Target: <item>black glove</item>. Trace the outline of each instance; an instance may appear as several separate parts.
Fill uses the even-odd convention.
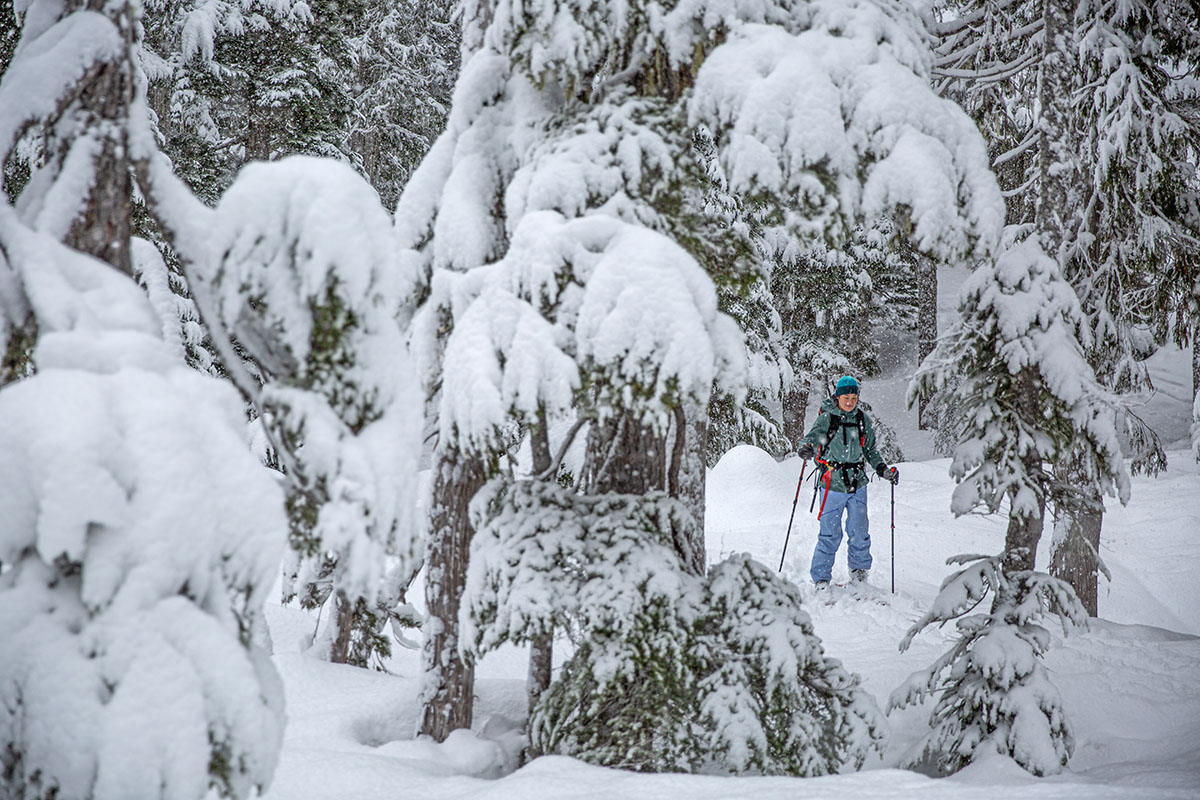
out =
[[[796,451],[799,457],[804,460],[808,460],[813,458],[816,453],[812,444],[808,442],[802,442]]]
[[[899,474],[897,469],[893,467],[889,468],[886,464],[880,463],[876,468],[876,472],[878,476],[888,481],[894,485],[898,483]]]

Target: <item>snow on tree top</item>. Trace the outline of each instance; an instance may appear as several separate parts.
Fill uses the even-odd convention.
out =
[[[928,85],[929,54],[916,32],[920,28],[899,5],[817,3],[807,29],[795,34],[776,26],[744,24],[732,29],[727,40],[710,54],[699,70],[688,120],[692,125],[709,127],[716,134],[720,161],[732,193],[762,201],[782,222],[781,227],[803,237],[820,237],[827,231],[846,231],[857,216],[876,217],[900,206],[910,210],[916,241],[924,250],[945,257],[992,250],[1004,219],[1004,202],[990,169],[983,141],[971,119],[954,104],[935,95]]]

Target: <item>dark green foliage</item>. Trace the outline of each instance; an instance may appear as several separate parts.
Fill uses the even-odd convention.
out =
[[[449,112],[450,94],[458,69],[459,27],[450,21],[451,3],[441,0],[385,0],[368,4],[362,25],[353,32],[354,64],[351,77],[352,109],[347,147],[354,165],[368,177],[388,211],[394,209],[401,189],[442,130]]]
[[[884,721],[872,699],[860,690],[858,679],[825,655],[795,587],[745,555],[724,561],[677,599],[660,598],[644,606],[621,629],[620,637],[600,629],[583,631],[586,638],[537,706],[531,721],[531,741],[535,752],[568,754],[599,765],[646,771],[708,771],[809,776],[833,773],[843,766],[860,767],[869,749],[880,747],[884,737]]]
[[[688,649],[693,643],[685,625],[669,602],[661,598],[642,610],[622,640],[621,665],[616,675],[602,674],[613,654],[607,646],[585,642],[545,692],[530,723],[532,747],[536,753],[564,753],[598,765],[650,772],[692,772],[701,764],[703,753],[703,728],[697,719],[695,696],[696,676],[690,671],[696,664]]]

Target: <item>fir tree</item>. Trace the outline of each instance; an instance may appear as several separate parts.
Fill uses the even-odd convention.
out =
[[[362,24],[350,42],[353,51],[352,110],[346,148],[379,193],[385,208],[393,209],[405,183],[443,129],[450,105],[450,92],[458,67],[458,30],[449,20],[451,4],[442,0],[393,0],[368,5]]]
[[[407,185],[396,212],[404,259],[428,277],[428,299],[420,337],[445,469],[488,464],[510,408],[505,393],[448,393],[454,340],[474,343],[458,352],[486,353],[488,382],[517,375],[496,331],[476,323],[463,328],[482,296],[476,279],[451,280],[512,255],[518,243],[545,226],[556,232],[542,247],[519,256],[516,274],[551,268],[557,275],[535,287],[580,287],[577,318],[542,317],[572,334],[560,349],[578,369],[580,390],[572,398],[571,415],[588,423],[582,489],[589,496],[664,490],[671,499],[687,499],[681,528],[657,532],[669,536],[687,572],[703,574],[703,468],[715,379],[741,403],[743,347],[731,348],[733,323],[716,312],[726,287],[749,287],[760,269],[759,258],[797,258],[814,239],[849,236],[860,219],[882,217],[905,205],[922,249],[950,258],[987,252],[1002,206],[973,125],[928,88],[929,56],[917,21],[902,5],[854,6],[865,38],[845,37],[843,5],[677,8],[652,25],[649,8],[617,1],[580,20],[569,7],[545,2],[520,13],[506,3],[464,8],[465,54],[447,129]],[[433,527],[429,552],[450,561],[429,562],[437,576],[467,560],[459,550],[471,538],[461,510],[467,493],[435,494],[432,507],[454,525]],[[454,622],[442,613],[431,622],[427,654],[453,654]],[[529,289],[524,280],[501,285],[538,313],[559,288]],[[470,696],[446,685],[430,659],[431,697]],[[443,704],[426,719],[469,719]],[[914,192],[932,170],[940,191]],[[714,194],[738,200],[714,211]],[[813,108],[831,127],[811,128]],[[455,403],[475,409],[448,417]],[[758,65],[745,86],[746,62]],[[846,123],[843,107],[860,110]]]
[[[144,87],[138,83],[136,6],[116,2],[99,11],[37,1],[26,8],[23,37],[0,84],[0,159],[9,164],[21,133],[35,127],[43,138],[45,155],[22,190],[0,193],[0,319],[11,352],[15,309],[30,313],[35,373],[0,389],[0,511],[6,521],[0,533],[0,632],[6,644],[0,655],[0,794],[16,797],[197,797],[211,790],[224,797],[249,797],[270,783],[283,734],[282,686],[260,644],[267,638],[261,608],[285,529],[281,497],[273,478],[245,449],[241,408],[231,388],[184,366],[164,340],[162,323],[128,274],[132,263],[130,160],[145,141]]]
[[[1071,624],[1086,624],[1087,614],[1069,585],[1042,573],[1008,570],[1003,557],[957,556],[948,562],[969,564],[946,579],[931,609],[911,627],[899,646],[906,651],[915,635],[930,625],[955,621],[960,636],[954,646],[928,668],[914,673],[890,697],[889,710],[918,703],[933,695],[940,695],[930,717],[931,731],[905,755],[905,765],[944,775],[958,771],[990,749],[1010,757],[1034,775],[1057,774],[1067,763],[1075,746],[1059,694],[1039,660],[1051,644],[1051,633],[1038,622],[1045,616],[1059,617],[1065,635]],[[990,594],[994,601],[989,613],[971,614]]]
[[[1114,407],[1096,382],[1077,339],[1084,327],[1078,300],[1063,279],[1055,261],[1044,254],[1035,239],[1012,243],[997,259],[978,268],[960,294],[960,318],[917,371],[908,398],[946,390],[957,375],[951,398],[965,421],[950,469],[957,482],[950,508],[958,516],[982,507],[994,514],[1007,504],[1008,526],[1002,555],[984,562],[979,578],[972,567],[947,581],[931,615],[912,630],[910,636],[930,621],[953,619],[981,600],[989,587],[996,592],[990,615],[963,620],[960,644],[929,670],[922,683],[931,692],[944,668],[956,678],[944,691],[933,720],[938,729],[924,754],[944,769],[958,769],[977,753],[977,744],[1000,730],[997,747],[1037,774],[1058,770],[1070,754],[1070,744],[1055,701],[1040,704],[1049,727],[1019,725],[1009,737],[1006,726],[985,715],[986,729],[974,733],[982,695],[990,707],[1007,702],[1005,692],[1016,693],[1012,702],[1025,706],[1023,683],[986,678],[999,663],[1017,663],[1020,680],[1033,676],[1042,683],[1034,658],[1047,647],[1040,633],[1019,629],[1014,633],[1028,651],[1006,651],[1000,661],[974,655],[989,646],[979,642],[1011,639],[1005,626],[1025,624],[1024,603],[1044,603],[1043,588],[1054,595],[1052,604],[1072,619],[1076,616],[1065,584],[1033,571],[1048,497],[1067,488],[1054,485],[1053,465],[1068,457],[1081,458],[1077,466],[1090,485],[1127,501],[1130,483],[1122,464],[1114,424]],[[1061,755],[1057,765],[1044,752]]]
[[[352,33],[362,26],[367,6],[358,2],[253,2],[243,5],[218,0],[196,4],[176,0],[156,0],[147,7],[147,43],[142,60],[151,83],[150,99],[165,150],[190,188],[211,206],[232,182],[241,164],[299,153],[345,159],[351,109]]]
[[[534,752],[569,754],[592,763],[636,770],[818,775],[861,764],[868,752],[883,743],[883,719],[856,679],[824,653],[795,587],[744,555],[717,564],[705,578],[684,570],[669,532],[672,517],[687,517],[687,509],[664,494],[587,496],[543,481],[511,481],[495,480],[477,496],[472,510],[479,532],[473,544],[463,628],[473,652],[484,654],[504,642],[526,642],[556,627],[568,627],[582,643],[532,711],[530,731]]]
[[[946,20],[934,28],[940,39],[942,89],[962,102],[988,135],[997,174],[1009,198],[1009,222],[1032,225],[1078,295],[1086,324],[1081,339],[1090,365],[1105,388],[1123,395],[1136,395],[1152,388],[1144,361],[1166,338],[1175,281],[1167,279],[1173,264],[1194,260],[1200,226],[1195,200],[1199,125],[1185,110],[1199,95],[1195,77],[1196,9],[1180,2],[1089,2],[1070,7],[1046,0],[1039,2],[950,4]],[[1090,614],[1097,613],[1098,545],[1104,505],[1094,486],[1079,495],[1061,494],[1053,498],[1058,518],[1052,571],[1075,586]],[[1135,471],[1158,472],[1166,463],[1157,435],[1127,407],[1124,416]],[[1078,485],[1087,478],[1075,468],[1080,458],[1068,457],[1060,464],[1062,483]],[[1185,343],[1191,324],[1185,310],[1175,331]]]
[[[274,163],[247,166],[223,197],[215,215],[214,251],[220,254],[212,281],[220,302],[220,319],[255,362],[265,384],[254,402],[288,477],[291,555],[285,570],[285,600],[296,596],[307,609],[331,604],[327,637],[331,660],[363,666],[389,654],[389,640],[381,631],[400,605],[413,556],[411,475],[416,472],[418,415],[412,412],[416,390],[396,317],[406,290],[395,263],[391,225],[373,190],[345,164],[297,156]]]

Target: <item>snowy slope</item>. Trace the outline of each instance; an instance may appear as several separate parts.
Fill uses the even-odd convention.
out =
[[[1200,474],[1184,452],[1173,452],[1171,471],[1157,479],[1135,478],[1132,503],[1106,516],[1101,549],[1115,581],[1101,588],[1101,620],[1058,641],[1046,660],[1075,728],[1076,754],[1064,775],[1038,780],[1001,757],[977,764],[943,781],[891,768],[924,730],[928,708],[893,712],[889,749],[860,773],[813,779],[749,778],[635,774],[595,768],[567,758],[543,758],[511,773],[518,737],[513,730],[523,714],[525,654],[512,647],[491,655],[479,665],[474,733],[460,732],[444,745],[411,739],[417,721],[418,653],[402,650],[393,660],[394,676],[323,663],[299,652],[314,620],[296,609],[269,608],[278,666],[287,686],[289,724],[279,769],[268,797],[278,800],[343,797],[365,800],[403,795],[430,798],[750,798],[819,797],[1092,798],[1192,798],[1200,796],[1200,485]],[[933,597],[946,573],[945,558],[960,552],[997,552],[1003,537],[1003,520],[984,516],[953,520],[948,510],[952,484],[943,460],[901,464],[902,480],[896,492],[895,595],[890,594],[890,504],[887,484],[872,483],[870,509],[874,545],[873,596],[862,601],[843,595],[830,606],[818,601],[808,586],[807,569],[816,533],[808,486],[801,492],[784,571],[803,588],[816,629],[828,652],[862,675],[866,686],[881,702],[912,671],[929,664],[950,642],[946,631],[923,632],[904,655],[896,643]],[[777,568],[801,462],[794,458],[778,462],[752,447],[737,447],[709,474],[709,560],[744,551]],[[846,576],[845,556],[840,554],[834,579]]]

